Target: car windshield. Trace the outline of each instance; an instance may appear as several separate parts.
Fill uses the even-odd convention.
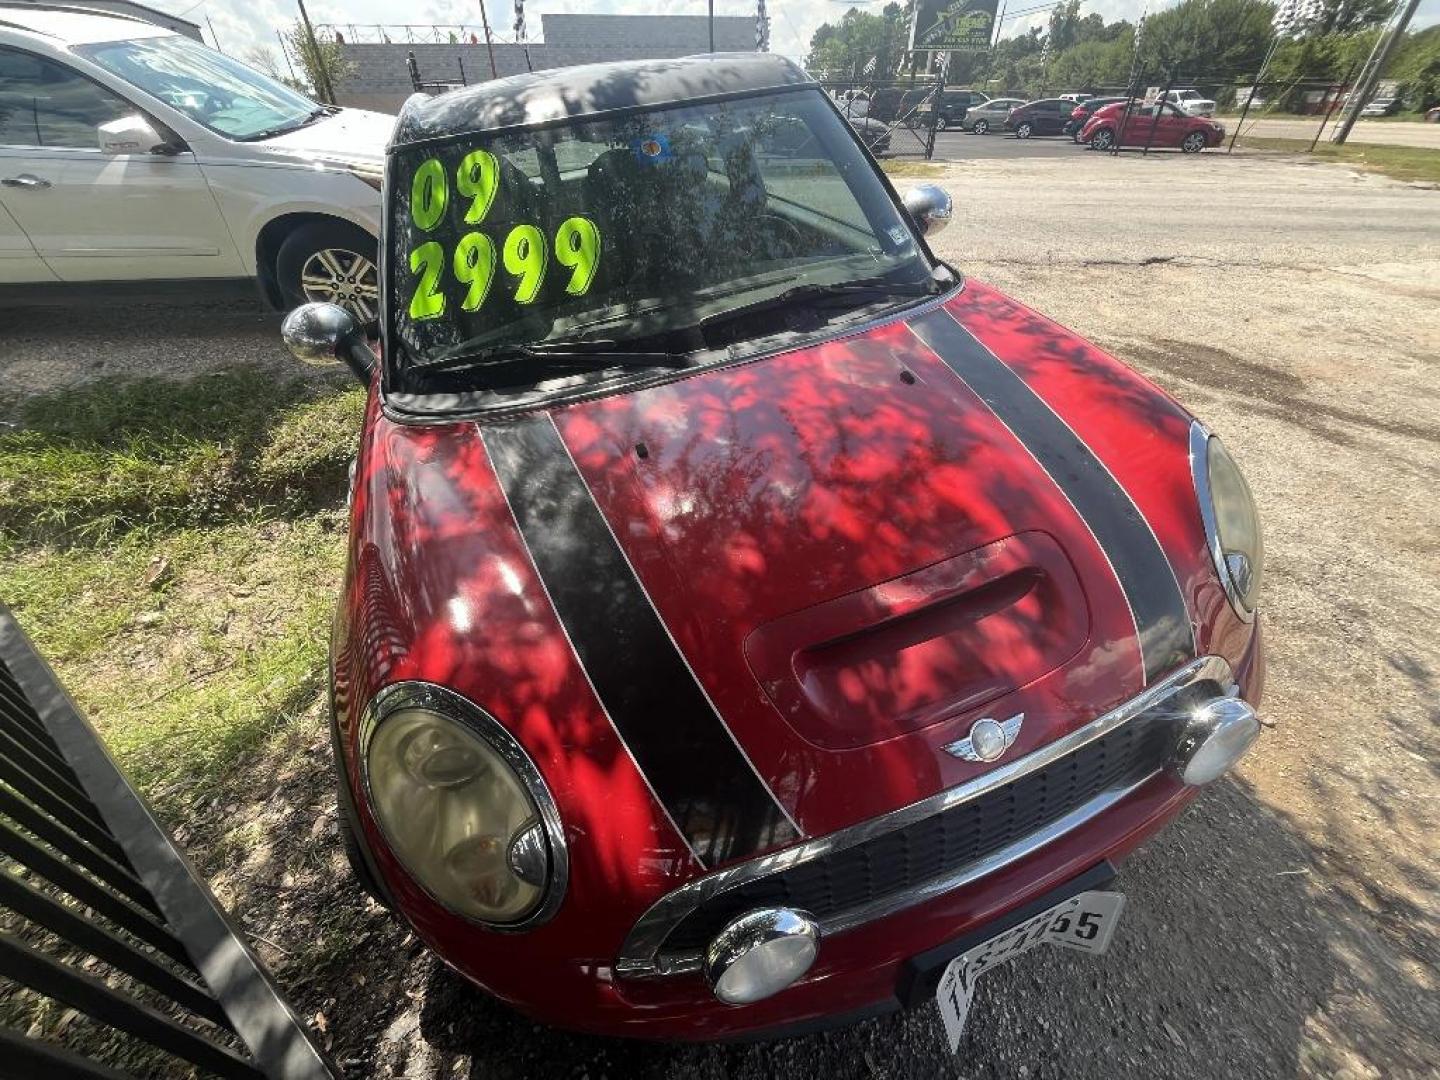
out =
[[[180,35],[166,35],[133,40],[105,42],[80,47],[76,50],[105,69],[183,113],[218,134],[235,140],[250,141],[271,137],[302,127],[325,114],[313,100],[230,58]]]
[[[812,332],[862,312],[914,302],[936,290],[931,267],[876,170],[818,89],[804,89],[599,118],[528,130],[468,134],[393,151],[388,170],[389,205],[386,232],[387,360],[390,385],[405,394],[530,386],[555,378],[557,365],[578,379],[608,366],[713,362],[744,341],[790,332]]]

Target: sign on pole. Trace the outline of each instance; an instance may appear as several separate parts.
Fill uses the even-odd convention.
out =
[[[911,34],[910,49],[914,51],[984,52],[990,49],[996,16],[997,0],[917,0]]]

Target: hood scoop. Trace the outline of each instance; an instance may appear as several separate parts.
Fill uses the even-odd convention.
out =
[[[860,748],[972,712],[1065,664],[1080,652],[1089,637],[1089,613],[1076,573],[1053,537],[1033,530],[1017,534],[876,585],[777,618],[753,630],[745,640],[745,659],[771,701],[798,736],[827,751]]]

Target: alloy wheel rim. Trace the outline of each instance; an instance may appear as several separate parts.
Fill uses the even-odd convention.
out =
[[[1191,152],[1197,152],[1203,144],[1203,137],[1196,134],[1192,134],[1185,139],[1185,148]]]
[[[366,256],[347,249],[327,248],[313,253],[302,266],[300,276],[301,290],[307,301],[334,303],[346,309],[364,322],[374,320],[378,307],[378,273],[374,262]]]
[[[982,120],[976,122],[974,125],[974,130],[978,133],[984,135],[988,129],[988,123]]]

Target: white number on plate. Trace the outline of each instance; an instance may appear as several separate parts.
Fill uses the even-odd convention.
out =
[[[1107,949],[1124,903],[1124,895],[1119,893],[1093,891],[1079,894],[1027,920],[956,957],[947,965],[937,989],[937,1000],[952,1053],[958,1050],[978,977],[986,971],[1041,944],[1050,944],[1098,955]]]

